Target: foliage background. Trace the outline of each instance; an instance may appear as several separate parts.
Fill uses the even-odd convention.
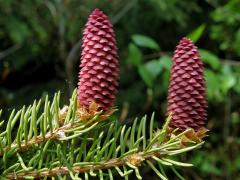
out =
[[[7,117],[13,108],[18,108],[25,104],[31,104],[34,99],[44,98],[47,92],[51,95],[60,89],[66,102],[77,83],[77,77],[80,54],[81,34],[88,16],[93,9],[98,7],[108,14],[113,22],[119,49],[121,72],[120,88],[117,103],[119,110],[118,115],[121,121],[131,122],[135,116],[139,116],[156,111],[160,126],[165,118],[167,90],[172,53],[179,40],[185,36],[190,37],[200,49],[201,56],[205,64],[205,71],[207,86],[207,95],[209,103],[208,111],[209,115],[207,128],[211,130],[204,148],[181,158],[193,163],[195,167],[181,170],[187,179],[234,179],[240,175],[240,97],[240,0],[195,0],[191,1],[185,0],[180,1],[176,0],[95,0],[36,0],[30,1],[0,0],[0,109],[4,109],[4,116]],[[147,169],[143,172],[145,177],[151,177],[151,172]]]

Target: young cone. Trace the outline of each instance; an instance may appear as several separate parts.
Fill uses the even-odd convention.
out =
[[[111,23],[108,18],[103,12],[96,8],[89,17],[84,29],[82,42],[81,66],[80,64],[81,70],[79,74],[78,91],[78,98],[80,106],[89,109],[90,104],[95,102],[101,110],[107,111],[112,107],[115,100],[118,85],[119,73],[119,66],[116,43],[115,36]]]
[[[196,46],[187,38],[183,38],[179,43],[174,53],[173,59],[173,63],[171,69],[170,79],[170,83],[168,91],[168,114],[172,113],[172,119],[170,123],[170,127],[175,128],[179,128],[180,130],[184,130],[188,128],[191,128],[197,131],[204,126],[206,120],[207,112],[206,114],[207,102],[205,96],[205,90],[204,69],[203,64],[201,60]]]

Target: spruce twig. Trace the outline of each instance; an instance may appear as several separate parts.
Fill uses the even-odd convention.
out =
[[[79,121],[72,124],[73,123],[69,123],[61,127],[54,129],[53,132],[49,132],[44,136],[40,135],[36,136],[35,137],[31,139],[26,142],[21,142],[20,146],[16,143],[11,144],[11,146],[3,149],[3,152],[0,152],[0,156],[3,156],[5,152],[9,151],[11,149],[16,149],[17,152],[21,152],[26,150],[33,145],[40,144],[46,142],[50,140],[65,140],[65,138],[63,138],[63,134],[64,134],[73,129],[80,126],[78,125],[81,121]],[[80,131],[78,135],[82,134],[85,132],[87,132],[85,128],[87,127],[85,126],[81,126],[80,130],[84,130],[81,132]],[[97,122],[93,125],[95,126],[98,124]],[[71,138],[72,137],[68,138],[71,139]]]
[[[90,173],[90,171],[96,172],[100,170],[102,170],[111,169],[117,167],[122,167],[127,165],[133,167],[131,166],[136,167],[140,166],[143,162],[150,160],[159,159],[163,159],[160,161],[164,161],[169,164],[172,165],[172,163],[176,165],[187,167],[188,166],[193,166],[190,164],[182,163],[171,160],[164,158],[165,156],[166,158],[166,152],[164,153],[159,152],[159,151],[156,147],[154,151],[154,148],[147,152],[142,151],[128,155],[123,158],[114,158],[106,161],[96,162],[88,162],[78,163],[69,169],[69,167],[65,166],[56,167],[51,169],[46,168],[41,170],[25,171],[26,172],[14,173],[10,173],[5,176],[6,178],[11,179],[23,179],[27,176],[31,177],[35,179],[39,179],[45,177],[53,177],[59,175],[65,175],[71,173],[69,172],[76,173]],[[200,143],[192,147],[192,150],[193,149],[202,145],[204,143]],[[169,150],[169,154],[171,153]]]
[[[41,102],[40,100],[37,104],[35,100],[33,106],[29,106],[26,110],[25,106],[15,114],[15,110],[13,110],[11,114],[5,130],[4,132],[0,133],[0,157],[9,151],[23,152],[34,145],[39,145],[48,141],[51,140],[51,141],[60,140],[62,141],[75,138],[76,136],[80,136],[90,130],[95,126],[101,121],[102,116],[108,116],[101,111],[97,112],[97,111],[92,114],[88,114],[87,120],[82,117],[77,115],[82,112],[77,112],[75,105],[77,100],[76,91],[75,90],[71,99],[70,100],[70,106],[64,106],[60,111],[59,105],[60,93],[57,93],[54,97],[51,107],[49,106],[48,95],[46,98],[43,112],[38,118],[37,113],[40,107]],[[19,126],[17,129],[17,135],[15,139],[13,139],[13,134],[14,126],[18,120],[19,122]],[[54,122],[57,123],[54,128]],[[40,128],[40,132],[38,132],[38,128]],[[77,135],[73,133],[78,132]]]
[[[136,120],[133,125],[126,130],[126,126],[119,126],[117,122],[114,122],[107,125],[111,128],[106,132],[101,131],[100,124],[95,125],[92,130],[95,134],[91,140],[92,141],[87,141],[86,136],[89,140],[89,134],[86,134],[79,148],[75,149],[74,145],[71,146],[70,154],[66,154],[64,144],[57,144],[57,150],[51,148],[50,144],[53,139],[49,139],[45,145],[43,150],[44,154],[40,157],[41,165],[34,169],[30,164],[34,161],[38,159],[38,154],[27,165],[27,161],[24,162],[23,158],[20,153],[16,155],[20,161],[10,167],[3,172],[3,176],[8,179],[23,179],[27,177],[38,179],[45,177],[53,177],[57,176],[59,177],[69,175],[76,178],[80,174],[84,174],[84,176],[93,175],[99,175],[100,179],[102,179],[103,172],[107,171],[110,177],[113,169],[115,170],[123,177],[127,176],[133,172],[135,172],[138,179],[142,179],[139,173],[138,167],[145,162],[150,163],[153,170],[157,173],[159,177],[163,177],[162,175],[154,165],[153,160],[161,164],[161,165],[180,166],[187,167],[193,165],[180,162],[170,159],[171,156],[183,153],[197,148],[203,144],[203,142],[196,144],[193,143],[186,147],[182,145],[182,137],[189,131],[187,130],[177,136],[167,134],[166,130],[169,123],[169,117],[166,122],[163,129],[153,133],[149,139],[142,135],[146,134],[146,130],[143,126],[146,121],[146,116],[140,120],[140,128],[136,128]],[[47,166],[48,162],[43,167],[43,156],[47,156],[46,151],[52,152],[57,151],[57,159],[52,161],[50,166]],[[80,155],[80,151],[82,158],[75,158],[75,155]],[[125,144],[124,148],[117,145],[118,141],[121,145]],[[153,132],[153,127],[149,129]],[[131,144],[126,143],[131,140]],[[93,144],[89,148],[89,143]],[[106,140],[102,140],[104,136]],[[68,143],[68,139],[64,142]],[[123,171],[119,169],[123,167]],[[85,150],[88,146],[88,151]],[[92,134],[89,130],[88,133]]]

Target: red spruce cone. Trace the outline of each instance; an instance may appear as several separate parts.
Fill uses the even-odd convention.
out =
[[[204,69],[203,64],[201,60],[196,46],[187,38],[183,38],[179,43],[174,53],[173,59],[173,63],[171,69],[170,79],[170,83],[168,91],[168,114],[172,113],[172,119],[169,127],[175,128],[179,128],[180,130],[184,130],[188,128],[192,128],[196,131],[200,129],[205,124],[207,113],[206,114],[207,102],[205,96],[205,90]]]
[[[119,74],[119,66],[116,43],[115,36],[112,25],[107,16],[103,12],[96,8],[89,17],[84,30],[83,35],[83,39],[81,59],[81,63],[80,67],[82,68],[79,74],[78,91],[78,98],[80,105],[88,109],[90,104],[94,102],[98,104],[102,110],[106,111],[113,106],[116,96],[118,84]]]

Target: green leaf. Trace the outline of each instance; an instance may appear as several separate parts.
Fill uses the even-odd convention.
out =
[[[149,37],[142,35],[141,35],[135,34],[137,35],[133,35],[132,38],[135,44],[139,46],[148,48],[153,49],[159,50],[160,48],[158,44],[152,39]]]
[[[236,32],[235,37],[234,46],[236,50],[236,52],[239,56],[240,54],[240,29]]]
[[[235,160],[234,161],[235,166],[239,169],[240,169],[240,156],[237,156]]]
[[[224,65],[222,71],[223,71],[223,75],[221,77],[221,86],[224,93],[226,94],[228,91],[229,90],[233,87],[234,87],[237,81],[236,78],[235,74],[233,74],[232,69],[229,65]]]
[[[162,68],[162,67],[159,61],[157,60],[152,60],[146,63],[145,64],[147,70],[151,73],[152,77],[156,78],[157,75],[161,72]]]
[[[171,57],[166,55],[163,56],[159,58],[160,65],[163,69],[164,70],[161,74],[162,84],[161,83],[162,89],[164,89],[166,90],[168,88],[169,82],[168,80],[170,75],[170,70],[172,62]]]
[[[236,83],[234,87],[233,88],[236,92],[240,94],[240,74],[238,75],[236,75],[237,82]]]
[[[216,55],[211,52],[207,50],[201,49],[199,49],[200,54],[203,61],[205,63],[211,66],[211,68],[215,69],[216,71],[220,66],[221,64],[219,59]]]
[[[142,54],[138,47],[131,43],[130,45],[129,43],[128,49],[129,53],[128,51],[129,55],[128,53],[128,58],[127,58],[129,63],[136,66],[140,65],[142,62]]]
[[[166,69],[166,70],[170,70],[172,62],[171,57],[169,56],[165,56],[167,55],[163,56],[159,58],[160,66]]]
[[[220,80],[217,75],[213,71],[206,69],[205,72],[206,81],[207,93],[209,99],[213,99],[222,100],[224,98],[221,94],[220,92],[220,88],[219,83],[220,85]]]
[[[200,167],[201,171],[208,174],[212,174],[220,176],[222,175],[222,170],[212,163],[211,161],[206,160],[204,161],[203,161]]]
[[[201,25],[187,35],[187,37],[193,41],[193,42],[197,42],[202,35],[206,27],[206,26],[207,25],[203,24]]]
[[[152,75],[146,67],[145,65],[140,65],[138,68],[138,70],[139,74],[145,83],[148,87],[152,88],[153,84],[153,79]]]
[[[11,39],[14,43],[20,44],[21,43],[28,38],[31,34],[31,32],[28,27],[27,24],[17,19],[13,18],[12,17],[10,22],[6,24],[6,27],[9,33],[9,35]]]

